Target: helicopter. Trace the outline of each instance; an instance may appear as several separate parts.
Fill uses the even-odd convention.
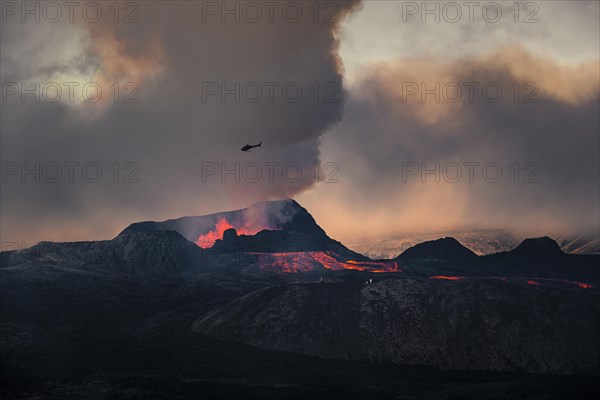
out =
[[[245,144],[241,149],[241,151],[245,152],[249,152],[252,148],[261,147],[262,143],[262,141],[255,145]]]

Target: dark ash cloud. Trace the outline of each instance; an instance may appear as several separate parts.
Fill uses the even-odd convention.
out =
[[[342,118],[345,94],[342,88],[341,63],[336,53],[338,23],[313,22],[310,2],[294,2],[302,5],[303,18],[292,24],[276,13],[272,23],[265,17],[255,24],[244,21],[222,23],[217,15],[203,22],[201,2],[141,2],[138,24],[115,24],[109,17],[96,24],[30,24],[2,23],[2,82],[34,82],[95,81],[103,88],[103,100],[95,104],[75,104],[26,101],[12,99],[2,104],[2,162],[28,163],[97,162],[103,167],[103,179],[92,185],[78,178],[73,182],[23,184],[13,176],[2,184],[2,241],[26,241],[29,245],[38,240],[92,239],[110,237],[132,221],[142,219],[161,219],[247,205],[259,200],[293,196],[315,185],[310,169],[320,161],[319,147],[322,134]],[[232,168],[238,163],[295,163],[302,167],[303,175],[296,183],[282,178],[281,166],[272,182],[264,176],[257,182],[223,183],[215,176],[203,183],[202,168],[205,162],[225,163]],[[223,83],[229,88],[254,82],[265,89],[265,83],[278,84],[274,101],[268,101],[266,93],[256,104],[228,96],[223,104],[217,94],[202,101],[207,82]],[[117,161],[121,170],[127,161],[139,165],[139,183],[113,184],[111,167]],[[112,103],[111,83],[119,81],[123,96],[130,92],[122,86],[131,81],[139,87],[138,104]],[[281,94],[281,88],[290,81],[304,90],[298,102],[287,101]],[[339,1],[339,20],[359,6],[358,1]],[[260,151],[240,153],[242,144],[263,141]],[[323,101],[332,88],[336,89],[335,102]],[[319,86],[319,100],[315,101],[313,87]],[[55,61],[51,61],[54,48],[59,49]]]

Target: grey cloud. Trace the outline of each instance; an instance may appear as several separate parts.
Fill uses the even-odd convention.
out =
[[[337,229],[356,234],[370,210],[386,210],[386,216],[375,229],[380,231],[363,234],[407,230],[440,230],[461,227],[506,227],[542,233],[556,229],[597,230],[599,217],[599,84],[594,69],[562,67],[550,59],[531,57],[521,50],[505,49],[485,58],[473,58],[452,62],[430,59],[403,59],[383,65],[374,65],[363,71],[363,79],[351,88],[344,119],[325,140],[322,149],[324,156],[338,159],[344,174],[336,190],[342,214],[349,209],[343,202],[349,202],[356,216]],[[399,93],[403,83],[423,80],[445,82],[496,82],[503,88],[503,98],[497,103],[486,102],[480,95],[471,103],[465,94],[456,104],[443,100],[436,104],[431,96],[424,104],[419,100],[402,101]],[[443,179],[437,184],[430,175],[426,184],[421,182],[420,175],[410,176],[403,183],[402,172],[408,162],[425,163],[432,169],[437,161],[442,166],[454,161],[462,166],[463,177],[456,184]],[[515,102],[510,88],[517,82],[522,88],[529,80],[517,74],[519,62],[535,75],[539,84],[538,103]],[[503,176],[499,182],[491,183],[481,178],[481,167],[490,161],[501,165]],[[467,170],[463,162],[479,162],[474,183],[468,183]],[[538,183],[522,183],[533,169],[523,169],[529,161],[540,168],[531,178],[538,179]],[[519,183],[514,183],[514,172],[509,168],[516,162],[520,163]],[[567,89],[581,93],[575,101]]]

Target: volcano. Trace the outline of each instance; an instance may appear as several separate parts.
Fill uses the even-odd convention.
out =
[[[314,252],[330,252],[344,260],[363,261],[367,262],[371,259],[349,249],[339,242],[329,237],[317,223],[307,210],[291,199],[270,201],[256,203],[247,208],[201,216],[191,216],[160,222],[149,221],[131,224],[121,234],[149,231],[174,230],[201,247],[221,253],[281,253]],[[229,239],[224,239],[224,235],[229,230]]]
[[[319,227],[313,217],[295,201],[290,199],[258,202],[246,208],[230,211],[220,212],[203,216],[188,216],[159,222],[149,221],[134,223],[128,226],[122,233],[127,233],[143,231],[170,230],[175,230],[192,242],[197,242],[202,235],[208,239],[211,232],[218,233],[216,239],[222,239],[222,234],[226,229],[233,228],[243,234],[251,235],[264,230],[282,230],[288,232],[295,232],[318,237],[325,237],[326,235],[323,229]]]

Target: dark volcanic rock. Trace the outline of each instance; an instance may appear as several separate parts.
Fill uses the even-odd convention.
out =
[[[447,237],[441,239],[420,243],[408,249],[395,259],[399,261],[439,261],[462,262],[471,262],[476,260],[477,255],[452,237]]]
[[[274,287],[249,294],[197,320],[193,326],[194,331],[207,335],[254,345],[263,348],[336,358],[353,358],[409,364],[420,364],[445,369],[517,370],[533,372],[566,374],[599,372],[599,307],[596,293],[564,290],[549,290],[545,288],[505,283],[498,280],[466,280],[450,282],[433,282],[408,279],[389,279],[382,282],[360,286],[341,284],[305,284]]]
[[[63,267],[83,269],[104,272],[152,276],[182,271],[201,267],[204,261],[203,250],[174,231],[148,231],[122,234],[109,241],[56,243],[52,242],[42,242],[30,248],[24,250],[2,253],[2,267],[17,266],[23,264],[49,264]]]
[[[600,257],[596,255],[590,255],[568,254],[563,252],[555,241],[547,237],[526,239],[513,250],[479,257],[480,263],[488,273],[524,274],[534,277],[538,276],[561,279],[580,279],[586,281],[597,282],[600,278]]]
[[[547,259],[553,259],[560,258],[566,254],[561,249],[557,242],[548,237],[541,237],[539,238],[524,239],[512,252],[516,257],[529,260],[538,259],[542,260]]]
[[[224,244],[231,244],[235,245],[236,241],[237,241],[238,235],[236,230],[232,228],[226,230],[223,234],[223,239]]]
[[[204,261],[203,250],[193,243],[187,240],[177,232],[171,231],[160,231],[156,232],[142,232],[131,235],[120,235],[111,241],[116,257],[116,266],[118,270],[133,274],[139,273],[149,275],[153,275],[177,272],[201,267]]]

